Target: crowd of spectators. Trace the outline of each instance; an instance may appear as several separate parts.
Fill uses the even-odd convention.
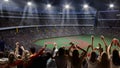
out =
[[[72,27],[32,27],[30,28],[18,28],[18,33],[16,29],[12,29],[2,30],[0,32],[0,36],[3,37],[3,41],[4,40],[6,44],[4,45],[8,46],[5,48],[9,49],[13,49],[15,47],[14,43],[18,41],[22,41],[20,42],[25,45],[26,48],[29,48],[33,42],[38,40],[41,39],[49,38],[58,37],[66,36],[79,35],[85,35],[83,34],[87,35],[86,34],[90,35],[88,34],[100,35],[109,36],[116,37],[120,37],[119,30],[120,29],[114,28],[109,29],[111,28],[98,28],[94,29],[93,27],[76,27],[78,28]]]
[[[97,28],[94,30],[94,34],[100,35],[104,35],[116,37],[120,37],[120,33],[118,32],[120,32],[120,28],[118,27],[114,27],[112,28]]]
[[[86,49],[81,48],[80,46],[72,42],[68,43],[70,45],[69,47],[63,46],[59,48],[57,48],[57,45],[54,41],[53,46],[53,50],[48,50],[47,48],[47,44],[45,43],[43,47],[41,47],[37,50],[36,51],[36,47],[33,46],[28,49],[27,49],[23,46],[24,44],[19,43],[21,42],[16,42],[15,44],[15,48],[11,51],[9,51],[8,56],[9,57],[4,58],[4,52],[1,51],[0,54],[0,68],[120,68],[120,51],[119,53],[120,47],[120,43],[118,39],[116,38],[114,38],[112,39],[110,44],[107,44],[105,39],[103,35],[101,35],[100,39],[102,40],[104,44],[98,43],[98,45],[96,48],[94,45],[94,37],[92,34],[91,39],[92,42],[86,47]]]
[[[21,41],[22,45],[23,43],[27,49],[31,46],[32,46],[31,44],[35,41],[39,40],[40,39],[50,38],[57,37],[67,36],[80,35],[88,34],[89,36],[89,34],[100,35],[109,36],[116,37],[120,37],[120,33],[119,32],[120,30],[117,28],[98,28],[94,29],[93,27],[89,27],[85,26],[87,27],[36,27],[22,28],[18,28],[18,33],[17,31],[17,27],[16,29],[12,29],[2,30],[0,32],[0,36],[3,37],[4,42],[5,40],[6,50],[8,49],[12,49],[16,46],[15,45],[14,43],[18,41]]]
[[[15,47],[14,43],[18,41],[21,41],[21,43],[28,47],[29,47],[28,45],[32,43],[36,40],[55,37],[69,36],[76,35],[89,34],[93,32],[86,32],[92,29],[90,28],[92,27],[77,27],[77,30],[76,27],[31,27],[29,28],[18,28],[18,32],[17,29],[16,27],[16,29],[12,29],[2,30],[0,32],[0,36],[3,37],[4,41],[5,40],[7,46],[10,46],[7,48],[13,48]]]

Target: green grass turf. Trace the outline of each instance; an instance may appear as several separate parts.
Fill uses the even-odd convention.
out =
[[[44,45],[44,43],[48,43],[47,48],[48,48],[52,49],[53,47],[53,43],[56,42],[56,43],[58,47],[58,48],[62,46],[69,46],[69,44],[67,44],[71,41],[65,38],[67,37],[58,37],[60,38],[55,38],[43,39],[36,41],[35,44],[39,46],[40,45]],[[50,42],[52,43],[49,43]]]
[[[57,45],[58,47],[58,48],[62,46],[70,46],[69,43],[70,42],[72,41],[70,40],[80,40],[88,42],[87,43],[91,44],[91,35],[79,35],[81,36],[76,36],[62,37],[50,38],[46,39],[42,39],[38,40],[35,42],[33,43],[36,44],[38,46],[42,46],[45,44],[43,43],[48,43],[48,44],[47,48],[52,49],[53,48],[53,44],[55,41]],[[104,45],[101,39],[100,40],[100,36],[96,35],[94,37],[94,47],[97,47],[99,42],[100,44],[101,42],[101,44],[104,49]],[[107,37],[105,36],[106,43],[109,45],[110,44],[113,37]],[[79,42],[74,42],[76,44]],[[86,47],[85,48],[86,50]]]

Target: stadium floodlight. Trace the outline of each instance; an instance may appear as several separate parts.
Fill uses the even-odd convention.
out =
[[[110,4],[109,6],[110,8],[114,8],[114,4]]]
[[[47,4],[47,8],[51,8],[51,4]]]
[[[28,1],[30,2],[27,2],[27,5],[30,6],[32,5],[32,2]]]
[[[84,4],[83,7],[85,9],[87,9],[89,7],[88,4]]]
[[[5,2],[9,2],[9,0],[4,0]]]
[[[66,8],[64,9],[69,9],[70,7],[69,3],[68,5],[67,3],[64,7]]]

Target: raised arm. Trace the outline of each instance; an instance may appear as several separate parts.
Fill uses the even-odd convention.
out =
[[[117,38],[113,38],[113,42],[116,47],[117,45],[119,49],[120,45],[118,38],[117,40]]]
[[[72,55],[72,51],[76,48],[75,44],[72,42],[68,43],[70,44],[70,47],[68,49],[68,55],[71,56]]]
[[[18,47],[16,45],[15,51],[15,55],[19,55]]]
[[[92,50],[92,45],[88,45],[86,52],[87,51],[88,53],[90,47]]]
[[[100,46],[103,46],[99,43],[98,42],[99,48],[98,47],[99,55],[101,55],[103,51],[103,48]]]
[[[80,50],[81,50],[86,53],[88,52],[80,47],[81,46],[76,45],[76,47]]]
[[[78,49],[84,51],[80,54],[80,58],[82,62],[83,62],[83,61],[87,55],[87,52],[90,47],[90,45],[88,46],[87,51],[76,45],[76,46]]]
[[[53,44],[54,46],[52,53],[52,57],[55,57],[58,50],[57,45],[56,43]]]
[[[47,46],[47,44],[45,44],[38,52],[39,55],[41,55],[46,48]]]
[[[94,45],[94,36],[92,34],[91,39],[91,46],[93,51],[94,47],[93,49],[94,46],[93,43]]]
[[[21,48],[23,52],[22,53],[22,60],[25,56],[26,51],[24,47],[24,46],[19,47]]]
[[[47,45],[46,43],[38,52],[37,54],[36,52],[36,55],[30,57],[30,59],[36,58],[37,57],[42,54],[44,53],[42,52],[46,49]]]
[[[111,49],[113,45],[116,46],[119,46],[120,44],[119,45],[119,40],[115,38],[113,38],[110,45],[109,44],[107,51],[109,57],[111,54]],[[118,47],[118,48],[119,48],[120,47]]]
[[[18,56],[19,54],[19,42],[16,42],[15,45],[16,45],[15,50],[15,55]]]
[[[70,46],[68,50],[71,51],[72,51],[72,48],[73,50],[77,48],[76,47],[74,43],[72,42],[68,43],[70,44]]]
[[[110,44],[107,49],[107,53],[110,59],[111,51],[111,49],[114,44],[115,46],[117,42],[114,41],[118,39],[114,38],[113,38]]]
[[[101,35],[101,39],[103,42],[105,46],[105,50],[107,53],[107,48],[108,46],[103,35]]]

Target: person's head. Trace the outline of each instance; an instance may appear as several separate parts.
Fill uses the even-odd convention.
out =
[[[0,58],[3,58],[4,56],[3,52],[0,52]]]
[[[30,47],[30,53],[33,54],[36,52],[36,48],[34,47]]]
[[[99,61],[100,65],[100,68],[104,68],[102,67],[106,68],[110,68],[110,59],[109,61],[108,54],[106,52],[102,52],[100,62]]]
[[[114,49],[112,53],[112,61],[114,65],[120,65],[120,58],[118,50]]]
[[[65,50],[62,46],[60,49],[59,47],[58,54],[60,56],[66,55],[65,54]]]
[[[76,50],[73,50],[72,55],[72,60],[71,58],[73,66],[77,66],[79,63],[80,59],[79,58],[79,54],[78,50],[74,49]]]
[[[50,51],[46,51],[45,53],[47,57],[48,58],[52,57],[52,53]]]
[[[16,42],[15,45],[16,43],[16,47],[20,47],[20,42]]]
[[[91,52],[90,60],[91,62],[95,62],[97,60],[97,56],[96,52],[92,51],[94,52]]]
[[[66,49],[65,51],[65,55],[69,55],[69,50]]]
[[[11,63],[15,60],[15,56],[14,52],[10,52],[8,56],[9,63]]]
[[[16,41],[16,45],[19,45],[21,43],[17,42]]]
[[[101,56],[101,62],[105,62],[108,61],[108,54],[105,52],[103,52]]]
[[[78,50],[74,50],[72,53],[72,56],[75,57],[79,57],[79,53]]]

